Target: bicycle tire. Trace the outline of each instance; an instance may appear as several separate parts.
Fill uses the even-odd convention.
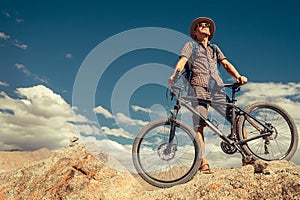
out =
[[[249,141],[241,146],[242,150],[247,154],[245,155],[251,156],[255,160],[261,159],[266,161],[279,160],[290,160],[296,152],[298,144],[298,133],[297,128],[291,116],[281,107],[275,104],[270,103],[266,102],[259,102],[249,106],[246,110],[247,113],[256,118],[266,125],[268,125],[273,131],[272,135],[267,137],[255,139],[256,140]],[[248,119],[245,114],[239,117],[238,124],[238,133],[239,139],[245,139],[253,137],[258,135],[262,133],[262,131],[257,130],[258,124],[255,124],[254,120]]]
[[[165,149],[168,142],[170,127],[170,123],[169,119],[160,119],[150,123],[141,130],[135,139],[132,150],[133,163],[139,175],[147,182],[156,187],[165,188],[185,183],[192,179],[200,168],[201,162],[201,147],[194,131],[187,125],[175,119],[176,131],[172,148],[172,152],[165,153]]]

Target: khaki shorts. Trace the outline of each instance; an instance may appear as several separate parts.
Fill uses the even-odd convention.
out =
[[[208,88],[199,86],[192,85],[192,89],[193,95],[197,97],[197,98],[206,99],[219,102],[225,103],[229,100],[223,88],[218,87],[211,91],[208,90]],[[228,106],[222,105],[216,105],[212,104],[211,106],[219,113],[224,117],[230,122],[231,122],[231,112],[229,108],[226,107]],[[193,106],[199,114],[206,118],[207,118],[209,105],[196,101],[195,101],[191,103]],[[193,115],[193,120],[194,128],[197,129],[198,127],[202,127],[206,126],[205,121],[196,115]]]

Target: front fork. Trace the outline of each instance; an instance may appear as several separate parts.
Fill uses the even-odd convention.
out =
[[[170,125],[171,129],[170,127],[169,140],[169,144],[172,144],[175,136],[176,126],[176,124],[175,119],[171,118],[169,119]]]
[[[172,113],[171,117],[169,119],[170,126],[169,139],[167,149],[166,148],[167,153],[171,152],[171,151],[173,147],[173,143],[175,135],[177,123],[176,122],[177,115],[180,109],[180,105],[178,103],[177,101],[177,103],[174,107],[174,111],[176,112]]]

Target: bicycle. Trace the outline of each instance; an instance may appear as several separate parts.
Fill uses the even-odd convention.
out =
[[[284,109],[277,105],[266,102],[262,102],[254,103],[244,110],[236,105],[236,93],[240,91],[241,86],[236,83],[232,84],[225,84],[224,87],[231,89],[231,100],[227,103],[214,102],[213,100],[201,99],[191,96],[182,96],[184,86],[175,86],[171,88],[170,93],[171,97],[176,99],[176,103],[174,107],[174,112],[170,111],[170,115],[167,119],[163,119],[152,121],[141,130],[134,141],[132,151],[133,162],[136,169],[139,174],[144,180],[152,185],[163,188],[169,187],[187,182],[193,178],[201,166],[201,147],[194,131],[191,127],[178,119],[177,116],[182,106],[186,108],[191,112],[204,120],[207,127],[216,135],[222,139],[221,148],[227,154],[241,153],[242,157],[249,161],[261,159],[266,161],[279,160],[287,160],[291,159],[297,149],[298,141],[298,134],[296,126],[292,118]],[[210,120],[199,114],[189,103],[195,100],[208,104],[225,105],[231,108],[231,114],[232,120],[230,134],[227,136]]]

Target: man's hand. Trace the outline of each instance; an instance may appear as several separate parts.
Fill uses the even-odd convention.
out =
[[[246,84],[248,80],[247,81],[247,77],[243,76],[239,76],[236,80],[238,81],[236,82],[242,85]]]
[[[169,87],[173,87],[175,84],[174,79],[174,75],[173,75],[169,77],[168,82]]]

